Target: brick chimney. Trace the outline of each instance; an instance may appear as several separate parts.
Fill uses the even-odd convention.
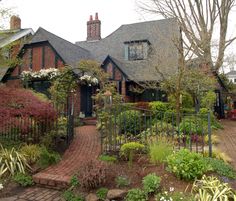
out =
[[[21,29],[21,19],[17,16],[11,16],[10,21],[10,29],[12,30]]]
[[[98,13],[95,14],[95,18],[93,21],[93,17],[91,14],[89,20],[87,23],[87,41],[100,40],[101,38],[101,22],[98,17]]]

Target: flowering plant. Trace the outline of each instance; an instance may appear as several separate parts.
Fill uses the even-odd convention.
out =
[[[43,79],[47,79],[51,80],[51,79],[55,78],[60,75],[60,73],[58,69],[54,68],[49,68],[47,69],[42,69],[39,71],[31,72],[33,71],[23,71],[21,74],[21,78],[23,81],[26,80]]]
[[[79,78],[79,82],[83,84],[88,84],[89,86],[94,85],[98,85],[98,79],[95,77],[93,77],[89,75],[86,74],[84,75]]]

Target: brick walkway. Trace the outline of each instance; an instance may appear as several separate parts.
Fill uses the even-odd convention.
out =
[[[34,187],[30,188],[27,188],[24,192],[19,194],[19,195],[11,197],[5,198],[1,198],[0,200],[3,201],[64,201],[64,200],[61,196],[62,192],[61,192],[57,190],[49,189],[38,187]]]
[[[33,176],[34,181],[38,184],[49,186],[56,188],[63,188],[67,186],[70,180],[71,176],[73,176],[83,164],[90,160],[98,157],[100,153],[100,142],[99,135],[97,131],[95,126],[91,125],[80,127],[76,129],[76,134],[74,139],[72,143],[63,156],[61,161],[56,165],[50,167],[41,172],[40,172]]]
[[[219,145],[217,145],[218,148],[224,152],[228,154],[227,155],[231,157],[233,161],[232,160],[232,165],[236,170],[236,121],[224,120],[222,120],[222,124],[224,127],[224,129],[222,130],[217,131],[217,135],[220,137],[220,141]]]

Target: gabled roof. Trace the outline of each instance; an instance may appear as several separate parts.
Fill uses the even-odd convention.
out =
[[[34,33],[32,29],[30,28],[26,29],[22,29],[12,30],[6,30],[0,31],[0,48],[1,48],[7,45],[24,37],[29,35],[33,35]]]
[[[235,70],[232,70],[224,75],[228,76],[236,76],[236,71]]]
[[[160,20],[137,23],[131,24],[123,25],[111,34],[105,38],[100,40],[94,41],[86,41],[76,42],[77,45],[86,49],[89,51],[94,59],[102,63],[107,57],[109,54],[112,59],[119,67],[128,77],[128,79],[136,81],[151,81],[155,80],[159,81],[160,77],[157,73],[156,66],[163,73],[171,74],[177,71],[178,55],[178,51],[173,41],[180,38],[180,30],[178,25],[176,19],[166,19],[164,20]],[[148,59],[144,60],[140,60],[130,61],[125,60],[125,44],[135,41],[147,41],[150,45],[149,51],[150,50]]]
[[[31,44],[43,42],[49,42],[50,44],[60,56],[66,64],[71,65],[75,64],[81,60],[82,59],[88,59],[90,58],[90,54],[89,51],[82,48],[64,39],[63,39],[56,35],[40,27],[36,32],[32,39],[28,44]]]
[[[139,65],[135,65],[134,67],[134,62],[132,61],[120,61],[117,59],[108,55],[108,56],[105,60],[105,61],[109,60],[115,64],[121,71],[124,75],[126,77],[130,80],[137,81],[137,82],[148,81],[154,81],[160,78],[160,76],[155,68],[153,68],[145,67],[139,60]]]

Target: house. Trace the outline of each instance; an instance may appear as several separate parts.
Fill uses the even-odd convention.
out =
[[[230,81],[234,84],[236,84],[236,70],[232,69],[227,73],[225,74],[229,81]]]
[[[94,20],[92,15],[87,23],[87,40],[85,41],[76,42],[77,45],[89,51],[93,59],[99,62],[104,70],[110,74],[110,80],[117,83],[117,89],[123,96],[126,101],[146,101],[161,100],[165,99],[165,94],[158,90],[159,89],[145,90],[138,93],[132,89],[134,89],[145,83],[159,82],[161,78],[156,68],[164,74],[169,75],[176,72],[178,68],[178,50],[176,44],[180,38],[180,29],[177,23],[176,19],[169,19],[150,21],[123,25],[105,38],[101,38],[101,22],[98,17],[96,12]]]
[[[133,92],[132,88],[139,86],[140,83],[151,82],[156,82],[160,81],[160,76],[157,72],[157,67],[162,73],[171,74],[177,71],[178,67],[178,51],[175,44],[180,38],[180,30],[175,19],[160,20],[123,25],[108,36],[102,39],[101,36],[101,22],[96,13],[94,21],[92,15],[87,23],[87,40],[73,44],[42,28],[38,29],[30,41],[24,45],[19,55],[23,59],[23,64],[15,67],[3,80],[7,86],[20,86],[20,73],[26,70],[37,71],[41,69],[54,68],[61,68],[66,65],[73,65],[83,59],[90,59],[98,61],[103,69],[110,74],[110,80],[117,83],[117,89],[123,96],[125,101],[137,101],[160,100],[164,98],[164,94],[158,90],[146,90],[138,94]],[[92,96],[94,89],[92,86],[82,86],[77,88],[76,97],[77,112],[82,112],[87,116],[91,116],[93,111]],[[44,91],[49,87],[49,83],[45,80],[36,80],[30,83],[31,87],[38,91]]]
[[[0,42],[1,56],[6,57],[3,59],[11,58],[15,57],[18,53],[21,48],[22,48],[23,44],[27,42],[34,33],[32,29],[30,28],[22,29],[21,26],[21,19],[17,16],[12,16],[10,19],[10,29],[6,30],[1,30],[0,33]],[[0,67],[0,82],[1,82],[3,77],[9,69],[9,66],[7,66],[1,62]]]

